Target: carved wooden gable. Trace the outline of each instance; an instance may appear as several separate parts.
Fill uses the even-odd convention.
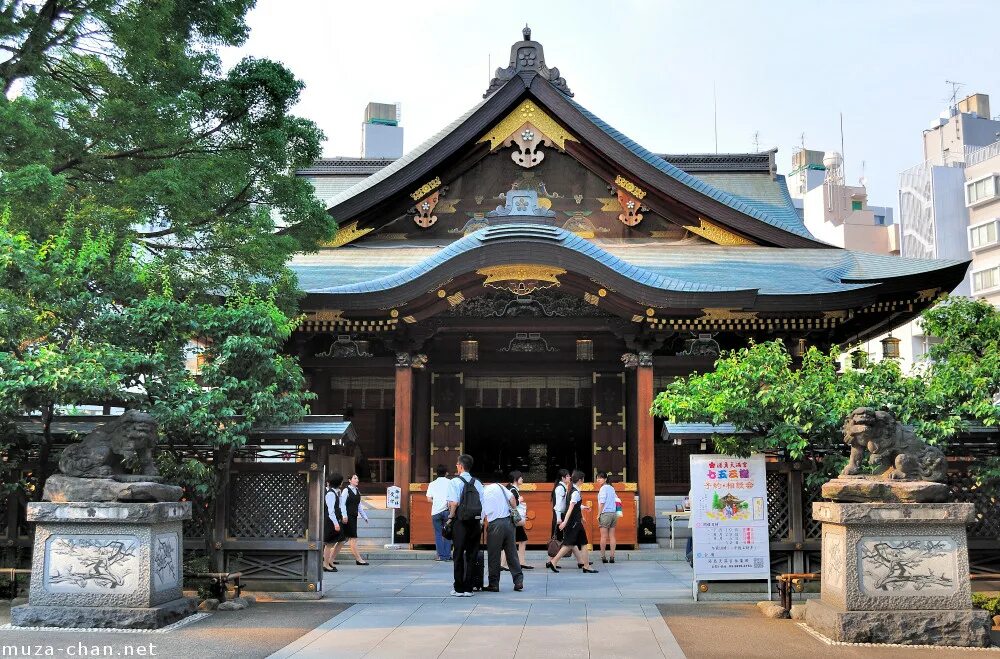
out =
[[[620,218],[627,210],[620,198],[620,187],[595,175],[570,156],[559,151],[557,142],[542,152],[535,152],[536,162],[530,167],[525,167],[516,156],[527,158],[520,143],[503,144],[510,141],[505,130],[490,132],[499,147],[451,182],[425,186],[412,211],[365,237],[371,239],[410,240],[420,238],[457,238],[488,225],[487,214],[506,204],[507,193],[513,190],[529,190],[537,193],[538,206],[555,215],[544,222],[560,226],[585,238],[605,240],[626,240],[636,238],[654,238],[678,244],[704,244],[708,241],[680,224],[641,206],[641,198],[634,210],[642,215],[641,222],[627,223]],[[511,130],[533,130],[520,123]],[[539,131],[535,138],[543,141]]]

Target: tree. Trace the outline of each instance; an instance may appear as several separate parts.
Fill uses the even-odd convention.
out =
[[[731,425],[745,434],[716,436],[715,445],[720,452],[738,456],[769,450],[782,450],[792,459],[821,455],[827,450],[842,446],[842,421],[852,410],[863,406],[890,407],[904,422],[911,418],[914,409],[910,401],[921,386],[919,380],[904,376],[895,361],[885,360],[863,371],[837,372],[837,351],[825,353],[811,347],[797,365],[781,341],[769,341],[726,353],[716,362],[714,371],[676,380],[655,398],[651,412],[669,420]]]
[[[984,300],[974,300],[957,296],[948,298],[923,313],[923,328],[926,333],[939,339],[929,349],[925,376],[927,388],[916,426],[922,435],[943,444],[956,433],[966,430],[972,422],[991,427],[1000,424],[1000,330],[1000,310]],[[1000,456],[978,463],[976,471],[981,480],[1000,481]]]
[[[148,410],[159,420],[169,448],[207,443],[220,449],[221,462],[214,463],[220,473],[228,464],[233,448],[244,443],[249,429],[262,423],[287,423],[304,415],[310,394],[304,393],[304,376],[296,361],[281,350],[295,325],[273,301],[249,294],[231,296],[223,303],[176,297],[169,282],[169,272],[157,263],[143,264],[131,258],[129,245],[118,244],[108,233],[72,238],[73,226],[39,244],[0,220],[0,419],[39,412],[44,432],[37,441],[42,468],[35,494],[40,495],[52,446],[51,423],[62,410],[75,405],[111,402]],[[185,367],[191,340],[202,346],[202,366],[198,375]],[[204,473],[182,462],[177,468],[192,473]]]
[[[811,348],[798,366],[779,341],[765,342],[724,354],[716,363],[714,371],[677,380],[655,398],[652,413],[674,421],[690,421],[716,424],[729,423],[747,434],[716,437],[716,448],[724,453],[743,456],[755,451],[782,450],[791,458],[828,456],[825,473],[834,474],[841,462],[836,449],[842,448],[841,424],[852,409],[865,406],[891,410],[900,421],[910,425],[929,443],[943,445],[974,422],[991,427],[1000,424],[1000,311],[985,301],[952,296],[923,313],[924,332],[938,339],[912,375],[904,375],[895,361],[888,358],[861,369],[837,373],[837,350],[825,355]],[[980,482],[1000,480],[1000,458],[995,457],[975,465]]]
[[[241,44],[247,36],[245,16],[253,0],[0,0],[0,214],[0,422],[13,453],[26,440],[11,432],[10,418],[16,414],[37,413],[44,422],[40,450],[48,465],[53,418],[76,404],[113,402],[150,410],[161,422],[169,447],[196,442],[218,446],[223,459],[256,423],[290,421],[306,412],[302,369],[280,350],[294,324],[295,280],[285,265],[291,253],[312,250],[336,228],[306,181],[293,173],[318,158],[321,134],[313,123],[289,114],[303,86],[285,67],[272,61],[248,58],[224,72],[217,49]],[[184,368],[191,340],[203,346],[204,366],[197,377]],[[177,478],[202,479],[206,471],[191,462],[174,462]]]
[[[247,58],[223,73],[217,47],[240,45],[248,35],[244,17],[253,0],[46,0],[42,2],[0,1],[0,85],[0,201],[13,211],[14,227],[41,241],[59,232],[68,215],[84,215],[118,240],[132,242],[139,258],[156,259],[171,269],[174,286],[180,290],[238,291],[249,280],[283,281],[288,255],[310,250],[333,232],[333,222],[313,196],[311,185],[293,172],[318,158],[321,134],[312,122],[289,115],[303,85],[285,68],[276,62]]]

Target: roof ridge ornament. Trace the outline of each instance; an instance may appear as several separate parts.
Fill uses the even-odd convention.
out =
[[[557,89],[567,96],[572,98],[573,94],[568,87],[565,79],[560,76],[559,68],[554,67],[550,69],[545,64],[542,44],[531,39],[531,30],[527,23],[522,31],[523,40],[514,43],[511,48],[509,64],[506,68],[497,67],[496,73],[483,97],[487,98],[501,88],[507,81],[520,74],[524,73],[540,75],[547,80]]]

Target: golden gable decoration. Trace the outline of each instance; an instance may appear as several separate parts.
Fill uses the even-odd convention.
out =
[[[344,226],[339,227],[333,238],[331,240],[321,243],[321,246],[327,248],[336,248],[352,242],[373,231],[373,227],[367,227],[363,229],[358,229],[358,222],[354,221]]]
[[[629,180],[620,175],[618,175],[615,180],[614,184],[639,200],[641,200],[645,197],[647,193]]]
[[[441,177],[435,177],[434,179],[426,183],[411,194],[410,195],[413,200],[417,201],[442,185]]]
[[[479,143],[490,142],[491,152],[502,146],[515,146],[511,155],[512,161],[525,168],[532,168],[544,159],[544,154],[539,147],[544,144],[548,146],[555,146],[560,150],[565,150],[565,141],[578,141],[576,138],[530,100],[526,100],[476,142]]]
[[[534,264],[511,264],[486,267],[475,271],[485,277],[483,286],[509,291],[519,296],[529,294],[537,290],[556,286],[560,286],[559,276],[566,274],[566,270],[557,267]]]
[[[727,230],[703,218],[699,217],[699,226],[687,225],[684,228],[718,245],[729,246],[745,246],[757,244],[752,241]]]

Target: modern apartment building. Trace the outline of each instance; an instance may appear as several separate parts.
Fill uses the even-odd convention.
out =
[[[810,232],[819,239],[845,248],[884,254],[899,254],[899,231],[893,220],[893,211],[891,207],[869,205],[865,184],[847,185],[844,179],[842,156],[838,153],[801,149],[792,154],[793,167],[786,178],[793,203]]]
[[[972,257],[969,247],[970,206],[966,191],[968,155],[1000,140],[1000,122],[990,118],[989,96],[982,94],[972,94],[942,113],[923,134],[924,161],[900,174],[900,252],[903,257],[968,259]],[[961,295],[975,294],[971,285],[973,271],[953,293]],[[979,184],[984,193],[988,181]],[[985,198],[972,206],[978,206],[986,202]]]
[[[966,158],[964,189],[964,201],[968,211],[967,240],[973,263],[971,269],[971,296],[984,298],[1000,307],[1000,225],[1000,182],[1000,140],[987,146],[970,152]]]

